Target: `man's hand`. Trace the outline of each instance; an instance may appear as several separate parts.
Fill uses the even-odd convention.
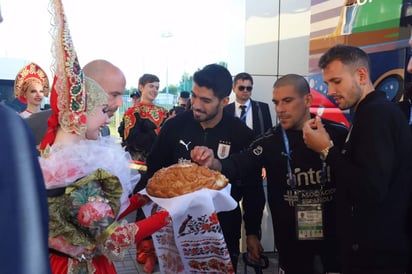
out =
[[[220,162],[216,159],[214,158],[214,154],[213,150],[208,148],[209,147],[201,146],[195,146],[191,152],[191,156],[192,160],[202,166],[206,166],[206,167],[220,171],[221,170],[221,166]]]
[[[261,176],[264,181],[266,178],[266,170],[264,166],[262,169]]]
[[[259,262],[260,258],[260,255],[264,250],[257,236],[255,235],[247,235],[247,239],[246,241],[248,253],[248,260],[256,262]]]
[[[318,116],[305,122],[303,129],[303,139],[307,147],[318,153],[319,153],[326,148],[330,146],[330,139],[329,135],[325,129],[323,125],[319,116]]]

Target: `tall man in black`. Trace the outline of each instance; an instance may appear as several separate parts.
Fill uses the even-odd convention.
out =
[[[272,121],[268,104],[250,99],[251,97],[254,82],[252,76],[248,73],[242,72],[234,76],[233,85],[232,89],[235,95],[235,101],[227,105],[223,110],[227,112],[231,115],[237,117],[251,129],[254,131],[255,137],[262,135],[272,127]],[[266,180],[266,169],[262,168],[261,176],[256,177],[256,183],[263,184],[263,180]]]
[[[193,77],[194,83],[191,100],[192,104],[192,110],[183,113],[167,121],[162,128],[147,160],[148,170],[148,177],[161,168],[165,167],[183,160],[191,160],[190,151],[196,146],[203,145],[212,148],[216,157],[221,159],[227,158],[230,154],[238,152],[247,147],[253,139],[253,131],[238,119],[222,110],[228,102],[232,86],[232,78],[230,72],[222,66],[211,63],[195,73]],[[257,187],[254,183],[256,177],[261,176],[259,171],[250,174],[246,179],[239,182],[232,182],[231,194],[234,199],[240,201],[243,197],[244,217],[248,247],[251,258],[257,260],[262,250],[259,240],[260,227],[264,203],[263,185]],[[239,242],[241,235],[241,212],[239,206],[235,210],[227,212],[220,212],[218,216],[228,248],[233,266],[236,270],[239,252]]]
[[[407,266],[410,252],[409,239],[410,229],[407,225],[410,219],[410,201],[412,154],[412,136],[406,120],[400,109],[393,103],[388,101],[384,92],[375,90],[370,78],[370,63],[367,54],[357,47],[338,45],[329,49],[319,60],[319,66],[322,70],[323,80],[328,86],[328,95],[334,98],[340,109],[350,109],[354,115],[350,130],[343,149],[339,149],[330,142],[330,138],[318,119],[308,121],[304,127],[304,137],[306,145],[316,152],[323,153],[326,161],[337,174],[337,185],[338,225],[343,257],[343,273],[358,274],[404,274]]]

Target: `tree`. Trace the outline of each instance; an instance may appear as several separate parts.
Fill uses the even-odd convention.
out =
[[[178,95],[178,87],[175,85],[172,84],[168,86],[168,93],[174,95]],[[166,88],[167,87],[163,88],[160,92],[161,93],[166,93]]]
[[[178,96],[181,91],[187,91],[191,92],[193,85],[193,75],[186,72],[184,72],[178,85],[178,86],[171,84],[168,86],[168,90],[169,94],[177,95]],[[220,62],[216,62],[216,64],[220,65],[226,68],[228,67],[227,62],[221,61]],[[159,92],[162,93],[166,93],[166,87]],[[200,70],[200,68],[197,69]]]
[[[193,76],[188,74],[186,71],[182,76],[181,80],[179,84],[179,90],[182,91],[191,91],[193,86]]]

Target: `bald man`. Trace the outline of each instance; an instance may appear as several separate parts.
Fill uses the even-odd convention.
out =
[[[100,60],[93,60],[84,66],[83,71],[86,76],[94,80],[106,91],[109,96],[108,106],[109,105],[108,117],[112,117],[117,110],[123,103],[122,97],[124,93],[126,85],[126,80],[124,74],[118,67],[107,61],[99,59]],[[47,129],[47,121],[52,111],[51,109],[36,113],[25,119],[35,136],[36,140],[36,145],[40,143]],[[110,135],[110,131],[108,127],[104,127],[101,132],[102,136]]]
[[[85,65],[83,69],[85,76],[86,76],[94,80],[106,91],[109,96],[109,110],[108,114],[111,118],[117,110],[123,103],[122,97],[124,93],[126,85],[126,81],[125,77],[123,73],[119,68],[107,61],[103,60],[94,60]]]

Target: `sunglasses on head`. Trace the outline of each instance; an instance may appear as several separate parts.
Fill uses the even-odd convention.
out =
[[[251,86],[240,86],[237,88],[241,91],[244,91],[245,89],[250,92],[250,90],[251,92],[253,87]]]

